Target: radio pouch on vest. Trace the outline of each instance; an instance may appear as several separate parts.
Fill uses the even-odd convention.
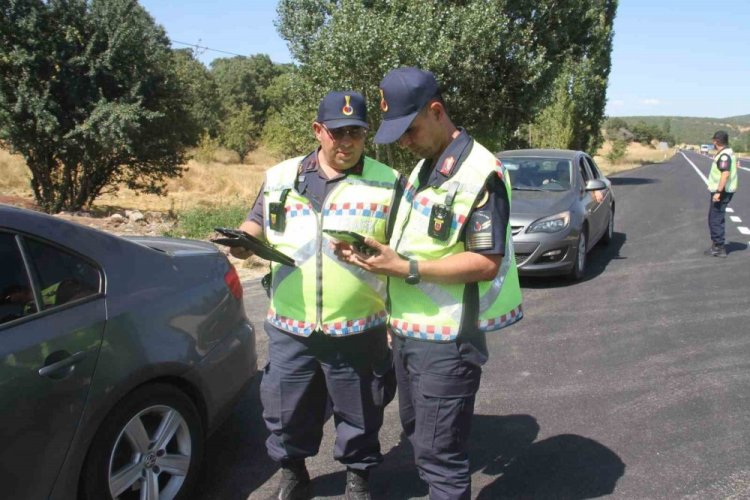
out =
[[[285,206],[285,202],[290,189],[284,189],[281,194],[280,201],[269,203],[269,228],[278,232],[283,232],[285,228],[285,217],[286,213]]]
[[[433,205],[430,215],[428,230],[428,235],[433,238],[442,241],[449,239],[453,216],[452,206],[458,186],[458,183],[452,183],[449,188],[444,204],[437,204]]]

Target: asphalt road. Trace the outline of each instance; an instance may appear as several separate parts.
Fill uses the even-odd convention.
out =
[[[560,279],[522,279],[526,317],[519,324],[487,337],[491,353],[478,397],[470,447],[474,498],[589,498],[601,496],[626,499],[721,498],[750,498],[750,311],[746,294],[750,277],[750,198],[742,194],[750,189],[750,165],[740,171],[740,192],[730,204],[737,221],[727,220],[728,259],[705,257],[702,252],[710,245],[707,226],[709,194],[698,170],[707,176],[710,159],[688,152],[661,164],[644,166],[612,178],[617,201],[615,235],[612,245],[593,249],[587,279],[574,285]],[[266,498],[274,491],[276,468],[265,456],[265,438],[256,380],[228,420],[209,441],[199,499]],[[428,494],[413,468],[410,446],[401,440],[396,401],[388,407],[381,441],[386,460],[372,475],[373,498],[392,499],[417,498]],[[332,457],[333,425],[329,421],[319,455],[307,463],[318,498],[338,498],[343,495],[345,474]],[[247,283],[245,299],[249,314],[258,327],[258,346],[263,365],[268,351],[261,323],[267,302],[256,283]]]

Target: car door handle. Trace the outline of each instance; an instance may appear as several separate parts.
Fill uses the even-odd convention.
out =
[[[59,360],[46,365],[38,370],[39,375],[47,377],[56,378],[55,376],[66,375],[58,373],[58,372],[79,362],[86,357],[86,351],[80,351],[76,353]]]

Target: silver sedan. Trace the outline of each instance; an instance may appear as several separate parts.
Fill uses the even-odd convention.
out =
[[[587,254],[599,241],[606,243],[611,241],[614,231],[615,200],[610,181],[601,172],[591,157],[582,151],[540,149],[502,151],[496,155],[508,171],[513,191],[512,197],[510,221],[516,258],[520,275],[569,275],[572,280],[582,280],[586,274]]]

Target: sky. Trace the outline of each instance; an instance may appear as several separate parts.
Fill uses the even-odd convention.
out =
[[[615,31],[606,110],[608,116],[656,115],[712,117],[719,118],[750,114],[750,0],[724,0],[716,3],[704,0],[620,0],[614,27]],[[278,34],[274,25],[277,1],[271,0],[139,0],[155,20],[165,28],[175,48],[184,48],[191,44],[231,53],[227,54],[213,50],[197,49],[199,59],[208,65],[213,58],[264,53],[277,63],[293,62],[285,43]]]

